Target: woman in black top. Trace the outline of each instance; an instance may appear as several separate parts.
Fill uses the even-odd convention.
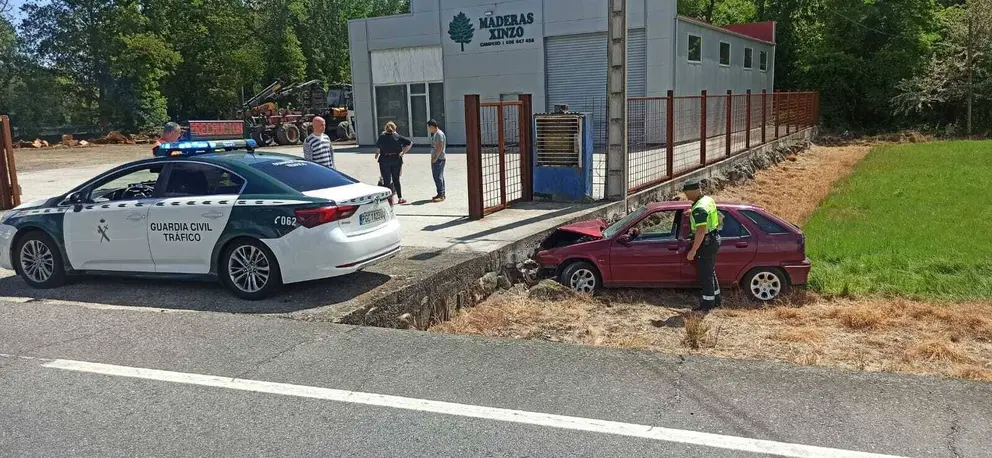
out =
[[[378,161],[383,185],[393,190],[399,200],[398,205],[407,203],[402,197],[400,178],[403,161],[402,157],[412,148],[412,142],[396,132],[397,125],[390,120],[385,126],[376,143],[377,151],[375,156]]]

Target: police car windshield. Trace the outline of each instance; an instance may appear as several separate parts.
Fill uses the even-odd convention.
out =
[[[279,160],[262,161],[250,164],[252,167],[272,177],[298,191],[303,192],[349,185],[358,182],[352,178],[337,171],[305,160]]]

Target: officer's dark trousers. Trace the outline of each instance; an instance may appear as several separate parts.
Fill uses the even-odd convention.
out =
[[[697,277],[700,282],[702,291],[699,306],[700,309],[709,309],[717,307],[721,304],[721,297],[715,269],[716,265],[717,254],[720,244],[720,237],[716,234],[706,236],[697,253],[696,267],[697,271]]]

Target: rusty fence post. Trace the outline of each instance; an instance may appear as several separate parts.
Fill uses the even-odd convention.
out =
[[[745,138],[745,150],[749,150],[751,145],[752,116],[752,94],[750,88],[746,92],[746,118],[745,125],[746,123]]]
[[[791,133],[792,122],[794,121],[793,116],[793,108],[794,100],[793,93],[789,91],[785,93],[786,102],[785,103],[786,111],[785,115],[786,133],[785,131],[786,136],[790,135]]]
[[[521,178],[522,194],[521,199],[527,201],[533,200],[533,159],[534,155],[533,146],[533,115],[532,94],[521,94],[518,99],[522,102],[520,109],[521,139],[521,168],[520,173]]]
[[[667,90],[666,113],[666,154],[667,168],[666,172],[668,178],[674,178],[674,104],[675,102],[673,90]]]
[[[474,220],[481,219],[484,215],[482,174],[480,100],[479,95],[464,95],[465,109],[466,153],[469,217]]]
[[[762,89],[761,100],[762,105],[761,116],[762,116],[761,123],[761,144],[765,144],[767,141],[766,137],[767,127],[767,89]]]
[[[498,143],[499,185],[501,207],[506,207],[507,203],[506,157],[505,130],[505,115],[504,108],[508,106],[501,103],[496,106],[498,113],[497,121]]]
[[[726,118],[725,152],[725,157],[730,157],[732,152],[733,124],[733,95],[732,90],[727,90],[727,96],[726,109],[727,113]]]
[[[814,94],[814,124],[819,125],[820,121],[820,94],[818,89]]]
[[[18,182],[14,154],[10,120],[8,116],[4,115],[0,117],[2,142],[0,140],[0,153],[3,157],[0,160],[3,163],[0,172],[3,176],[2,180],[9,197],[4,200],[5,203],[9,201],[12,208],[21,204],[20,193],[20,187]]]
[[[775,92],[773,95],[773,109],[774,113],[775,133],[774,137],[776,141],[780,135],[780,131],[779,131],[781,119],[780,112],[781,94],[781,90],[775,90]]]
[[[706,148],[708,140],[707,117],[707,90],[701,90],[701,123],[700,166],[705,166],[706,162]]]

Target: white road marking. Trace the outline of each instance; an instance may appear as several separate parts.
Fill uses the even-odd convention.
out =
[[[748,452],[790,457],[819,458],[880,458],[893,456],[757,439],[610,421],[507,409],[325,388],[168,371],[59,359],[46,362],[43,367],[72,371],[229,389],[235,390],[318,399],[482,419],[623,436]]]

